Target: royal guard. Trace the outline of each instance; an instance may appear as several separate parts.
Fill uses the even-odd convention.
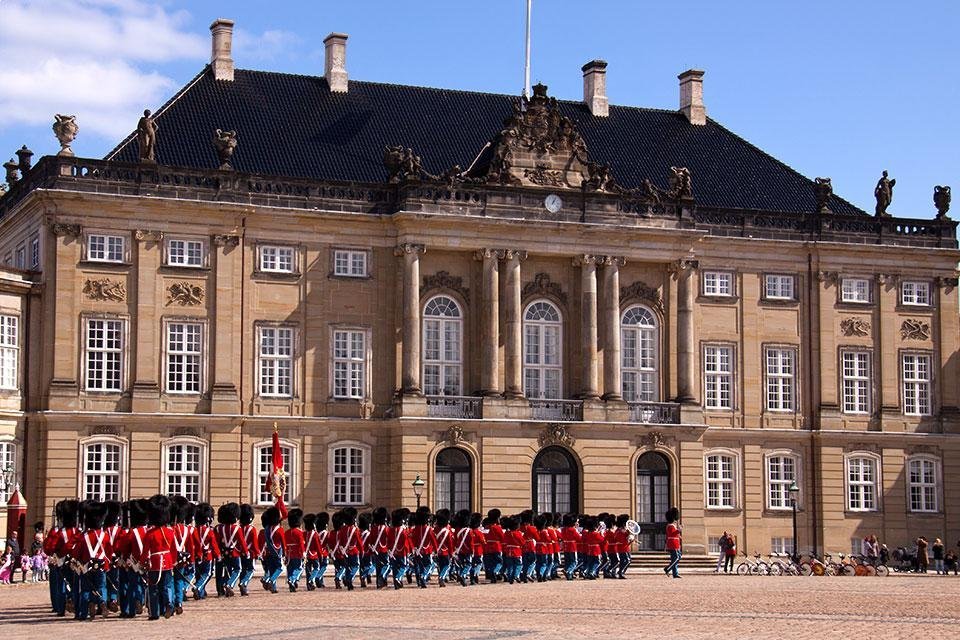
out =
[[[104,526],[110,546],[114,553],[110,563],[110,569],[106,573],[106,608],[112,612],[119,612],[119,600],[122,583],[120,576],[121,569],[118,555],[120,538],[123,532],[120,521],[122,506],[119,501],[106,501],[104,504],[106,511]]]
[[[50,555],[51,569],[51,580],[57,582],[53,586],[55,598],[54,603],[55,614],[59,617],[64,617],[67,611],[75,609],[73,589],[76,587],[75,576],[70,567],[71,554],[74,540],[80,533],[77,527],[80,508],[80,503],[76,500],[65,500],[60,503],[60,515],[61,527],[55,543],[52,547],[53,551]],[[55,566],[57,571],[52,571]]]
[[[359,558],[359,568],[358,575],[361,588],[366,588],[373,570],[372,555],[367,546],[367,541],[370,534],[370,517],[366,514],[360,514],[357,519],[357,525],[359,530],[361,543]]]
[[[285,544],[283,528],[280,526],[281,518],[278,507],[268,507],[261,516],[261,521],[263,528],[260,533],[259,545],[261,549],[261,562],[263,567],[264,575],[261,579],[261,583],[264,589],[277,594],[277,587],[276,583],[283,570],[283,553]]]
[[[395,590],[403,587],[403,578],[408,569],[408,556],[411,550],[410,540],[406,526],[410,511],[402,507],[391,514],[391,525],[387,533],[386,543],[389,548],[388,554]]]
[[[341,589],[342,579],[344,574],[343,557],[339,544],[339,534],[343,521],[343,511],[335,511],[331,517],[331,529],[324,542],[329,560],[333,564],[334,570],[334,581],[336,589]]]
[[[603,534],[604,538],[602,559],[601,564],[604,579],[611,579],[616,577],[616,573],[619,565],[619,549],[616,532],[616,516],[613,514],[603,514],[602,519],[604,526]]]
[[[534,515],[532,510],[526,510],[520,513],[519,519],[520,523],[519,530],[523,536],[524,542],[522,549],[522,560],[520,576],[520,581],[525,583],[534,580],[535,576],[537,560],[537,549],[539,542],[539,533],[533,522]]]
[[[206,599],[206,587],[213,574],[214,568],[214,562],[220,557],[220,551],[212,525],[213,515],[213,509],[208,503],[201,503],[196,506],[194,519],[196,530],[195,544],[196,548],[195,583],[193,594],[195,600]]]
[[[416,578],[418,587],[426,589],[433,564],[433,555],[437,547],[437,538],[430,524],[430,514],[428,509],[422,508],[416,511],[413,518],[414,525],[410,531],[410,536],[413,548],[413,558],[415,565]]]
[[[614,575],[619,579],[624,579],[631,562],[630,546],[633,540],[633,536],[629,532],[626,527],[629,518],[629,514],[620,514],[616,520],[616,542],[618,553],[618,558],[617,569]]]
[[[103,612],[103,606],[106,600],[106,574],[110,568],[110,559],[113,553],[107,534],[103,527],[106,514],[106,505],[93,501],[87,501],[84,507],[84,516],[85,532],[74,539],[72,553],[74,569],[78,576],[79,593],[75,603],[75,619],[83,620]]]
[[[571,514],[567,514],[562,517],[562,528],[560,533],[563,553],[563,562],[565,577],[568,580],[573,580],[575,576],[579,563],[579,555],[582,538],[582,534],[577,528],[577,518]]]
[[[600,561],[604,543],[604,536],[598,531],[599,521],[596,517],[588,517],[585,522],[582,522],[584,530],[582,538],[584,558],[583,563],[583,572],[584,578],[591,580],[597,579],[600,566]]]
[[[42,546],[44,554],[48,557],[48,581],[49,595],[53,613],[58,613],[58,598],[57,589],[60,578],[60,573],[59,568],[56,564],[56,547],[62,525],[61,517],[64,501],[58,501],[54,507],[54,522],[52,527],[48,531],[44,539]]]
[[[317,573],[315,584],[316,588],[325,588],[324,578],[329,562],[329,550],[326,544],[330,538],[330,530],[327,528],[330,522],[330,515],[326,512],[317,513],[316,524],[319,546],[319,551]]]
[[[490,509],[488,513],[484,526],[485,543],[483,557],[484,571],[488,582],[497,582],[500,578],[504,563],[503,548],[503,529],[500,523],[501,513],[500,509]]]
[[[217,542],[220,549],[220,559],[219,563],[221,584],[218,585],[218,592],[227,597],[233,596],[240,577],[241,569],[241,559],[248,555],[248,551],[241,527],[238,523],[240,516],[240,505],[234,501],[222,506],[219,510],[219,518],[220,524],[216,527]]]
[[[445,587],[450,574],[453,551],[453,539],[452,535],[453,531],[450,525],[450,511],[447,509],[439,509],[435,515],[434,532],[437,542],[435,557],[436,559],[438,582],[438,587]]]
[[[304,560],[304,573],[306,577],[306,587],[308,591],[313,591],[317,588],[316,583],[319,571],[319,560],[321,549],[320,539],[316,530],[316,514],[311,513],[303,515],[303,526],[305,539],[304,546],[305,551]]]
[[[534,576],[537,582],[542,582],[547,579],[548,565],[548,558],[551,557],[551,543],[547,527],[548,518],[547,514],[538,514],[533,519],[533,525],[536,530],[535,561]]]
[[[471,541],[473,548],[473,554],[470,583],[475,585],[479,583],[479,577],[484,565],[484,555],[486,547],[486,538],[483,526],[484,517],[481,513],[473,512],[470,517]]]
[[[363,545],[360,532],[357,524],[357,511],[351,507],[342,511],[341,525],[337,535],[337,544],[342,555],[342,562],[343,574],[342,581],[347,590],[354,590],[353,580],[359,569],[359,561],[360,551]]]
[[[372,517],[372,521],[365,546],[370,555],[376,577],[376,587],[380,589],[386,586],[389,567],[389,561],[387,541],[387,535],[389,528],[387,524],[388,513],[385,508],[381,507],[374,510]]]
[[[147,529],[149,501],[143,499],[128,502],[125,509],[127,522],[127,530],[123,538],[122,547],[123,568],[121,573],[123,585],[120,602],[120,618],[132,618],[142,612],[145,598],[143,577],[140,562],[144,552]]]
[[[239,522],[241,526],[243,539],[247,549],[247,554],[241,558],[241,570],[238,582],[240,595],[245,596],[249,595],[248,586],[255,569],[255,560],[260,559],[260,551],[258,531],[253,524],[254,518],[254,511],[251,505],[245,503],[240,505],[240,511]]]
[[[155,495],[149,501],[149,528],[146,533],[143,553],[141,557],[141,564],[147,572],[149,620],[157,620],[162,615],[169,619],[174,613],[173,600],[173,570],[177,554],[173,529],[170,525],[171,521],[171,501],[164,495]]]
[[[182,496],[176,496],[172,499],[171,510],[171,519],[173,523],[174,539],[176,556],[174,560],[173,577],[173,601],[175,613],[181,614],[187,590],[193,588],[198,557],[198,548],[196,532],[194,522],[196,507]]]
[[[298,583],[304,568],[304,560],[306,553],[306,542],[302,526],[303,512],[299,507],[289,510],[287,518],[289,527],[284,536],[285,546],[286,569],[289,591],[296,592],[298,588]]]
[[[562,544],[560,530],[562,523],[562,514],[554,511],[550,530],[553,543],[553,557],[551,567],[551,579],[558,579],[559,575],[559,570],[562,565]]]
[[[502,547],[504,576],[508,583],[512,584],[520,579],[521,574],[524,537],[523,533],[520,529],[520,522],[518,518],[508,517],[501,520],[502,530]]]

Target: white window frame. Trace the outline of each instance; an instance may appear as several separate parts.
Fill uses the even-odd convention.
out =
[[[550,300],[542,298],[532,300],[524,306],[522,318],[522,353],[523,387],[525,396],[529,399],[562,399],[564,395],[564,316],[559,306]],[[545,304],[550,306],[557,315],[558,320],[526,319],[531,308],[539,304]],[[544,347],[546,343],[545,339],[548,329],[556,329],[557,338],[556,343],[557,363],[547,363]],[[535,362],[530,361],[528,328],[536,330],[539,347],[539,354]],[[558,382],[555,397],[548,395],[545,382],[547,373],[555,370]],[[527,373],[534,370],[538,372],[538,387],[535,394],[531,394],[527,382]]]
[[[196,269],[205,267],[207,263],[207,243],[204,239],[195,238],[174,237],[165,239],[165,266]],[[180,247],[175,253],[174,249],[175,244]],[[198,250],[196,258],[191,254]]]
[[[335,400],[362,400],[370,397],[370,382],[372,358],[371,332],[369,328],[353,326],[332,326],[330,332],[330,366],[329,370],[330,380],[330,397]],[[352,336],[358,334],[363,336],[363,355],[359,357],[349,354],[345,357],[337,357],[337,341],[339,333],[346,333],[352,342]],[[346,365],[346,393],[338,392],[338,365]],[[359,388],[354,387],[352,383],[354,372],[357,366],[361,366],[360,373]],[[352,350],[352,345],[348,344],[348,349]]]
[[[128,249],[127,237],[123,235],[95,232],[90,232],[85,237],[85,255],[87,261],[118,264],[127,263]],[[98,247],[97,252],[100,253],[102,248],[102,255],[94,255],[94,244],[99,244],[102,240],[103,248]],[[117,249],[117,244],[119,244],[119,252]]]
[[[841,302],[856,304],[870,304],[872,301],[872,284],[871,279],[862,277],[845,277],[841,278],[840,289]]]
[[[207,347],[207,331],[206,324],[202,319],[186,318],[169,318],[164,320],[163,342],[164,384],[165,393],[178,396],[189,395],[197,395],[203,393],[205,382],[206,357]],[[198,333],[199,347],[197,352],[184,350],[174,351],[171,347],[171,334],[175,326],[184,326],[184,344],[186,344],[186,331],[187,327],[196,328]],[[196,388],[187,388],[188,377],[185,368],[181,373],[182,378],[179,389],[173,387],[174,377],[171,370],[173,357],[183,358],[183,363],[195,358],[197,371],[196,378]]]
[[[191,502],[200,502],[206,499],[207,482],[209,463],[207,442],[200,438],[189,436],[179,436],[163,441],[162,446],[162,468],[160,493],[166,495],[178,494],[185,495],[182,490],[182,483],[179,490],[171,491],[170,481],[174,476],[193,477],[197,478],[198,493],[195,500]],[[171,451],[172,447],[198,447],[198,463],[199,467],[197,471],[174,471],[170,469],[171,457]]]
[[[840,379],[840,407],[842,413],[853,415],[871,415],[873,407],[872,387],[873,373],[872,351],[864,349],[840,349],[839,375]],[[847,375],[846,361],[848,356],[853,357],[853,367],[854,375]],[[866,358],[866,376],[861,373],[861,358]],[[848,389],[850,393],[850,402],[848,402]]]
[[[703,456],[704,490],[704,504],[707,511],[728,510],[735,510],[739,508],[740,496],[741,460],[740,453],[732,449],[714,448],[704,452]],[[710,458],[715,456],[719,458],[730,458],[730,478],[723,477],[723,467],[720,461],[720,475],[710,473]],[[720,502],[711,501],[711,488],[713,484],[718,485],[719,492],[716,494],[722,498]],[[723,498],[722,486],[729,486],[729,504],[724,504]]]
[[[369,274],[369,251],[362,249],[336,248],[333,250],[332,265],[332,272],[335,277],[366,278]]]
[[[14,477],[19,479],[19,472],[18,445],[17,441],[12,438],[7,437],[5,438],[0,438],[0,473],[4,472],[8,465],[13,467],[14,471]],[[5,505],[11,494],[4,491],[4,487],[0,483],[0,505]],[[13,487],[11,487],[9,492],[13,492]]]
[[[775,511],[788,511],[792,510],[788,488],[793,480],[795,481],[799,489],[796,496],[797,508],[802,508],[803,487],[802,476],[802,457],[796,452],[786,449],[779,449],[765,453],[764,460],[766,495],[766,505],[768,510]],[[784,460],[789,459],[793,461],[793,479],[773,478],[774,459]],[[783,495],[782,504],[776,504],[774,498],[774,490],[777,486],[782,487]]]
[[[734,275],[731,271],[713,270],[706,270],[702,272],[702,290],[704,296],[715,297],[731,297],[735,295],[734,282]]]
[[[31,239],[30,245],[31,249],[31,270],[36,271],[40,269],[41,258],[40,253],[40,239],[38,235],[34,235]]]
[[[16,252],[15,265],[17,269],[22,270],[26,270],[26,261],[27,257],[26,250],[26,246],[22,244],[17,247]]]
[[[298,338],[297,327],[289,324],[273,323],[256,323],[257,352],[256,370],[257,382],[257,391],[259,396],[270,398],[294,398],[297,381],[296,372],[298,345]],[[275,332],[273,352],[264,353],[264,336],[265,332]],[[289,354],[280,353],[280,342],[282,333],[289,333]],[[282,388],[279,382],[284,362],[289,367],[288,376],[288,389]],[[265,368],[269,368],[273,383],[267,381],[264,375]]]
[[[900,286],[901,300],[901,304],[905,306],[917,306],[928,307],[932,305],[932,289],[930,281],[916,280],[903,280]]]
[[[905,351],[900,354],[900,372],[902,405],[904,415],[920,417],[932,415],[933,411],[933,360],[932,355],[928,352]],[[913,372],[908,378],[908,366]],[[919,373],[923,368],[927,369],[925,374]]]
[[[126,376],[128,333],[128,323],[126,318],[105,316],[89,316],[84,318],[82,342],[83,354],[83,376],[84,388],[85,392],[102,393],[121,393],[126,385]],[[118,353],[119,376],[116,386],[107,386],[95,387],[91,386],[90,365],[93,354],[101,354]],[[119,349],[109,348],[101,348],[91,349],[90,344],[90,337],[91,323],[104,323],[104,331],[108,323],[119,323]]]
[[[19,366],[20,358],[20,316],[9,314],[0,314],[0,389],[12,391],[18,391],[20,386]]]
[[[454,297],[446,294],[438,294],[431,297],[423,304],[421,346],[421,372],[424,395],[443,396],[463,396],[463,342],[464,320],[463,308]],[[427,314],[432,302],[445,299],[452,305],[456,315]],[[430,343],[435,340],[429,338],[429,333],[436,331],[436,355],[432,356]],[[453,327],[456,334],[455,342],[448,339],[448,331]],[[435,387],[428,384],[428,380],[435,376],[438,382]],[[448,388],[448,376],[455,378],[455,383]]]
[[[660,370],[659,319],[652,309],[644,305],[629,305],[621,314],[621,395],[626,402],[658,402],[660,398]],[[637,309],[641,314],[645,313],[652,323],[637,322],[625,323],[626,316]],[[628,389],[627,376],[635,376],[636,382],[632,389]],[[646,384],[645,379],[650,381],[649,391],[645,391]],[[628,345],[633,344],[632,353]]]
[[[361,506],[369,503],[371,482],[371,475],[372,451],[370,445],[357,441],[340,441],[329,444],[327,452],[328,470],[328,503],[333,506]],[[360,450],[362,470],[359,474],[349,471],[340,473],[336,469],[336,453],[338,449]],[[345,479],[348,487],[351,479],[360,479],[361,490],[362,494],[359,501],[343,500],[337,501],[336,496],[336,489],[337,479]]]
[[[118,436],[102,435],[97,435],[81,440],[78,444],[78,476],[77,495],[82,499],[88,499],[95,498],[101,500],[108,499],[125,500],[127,495],[129,478],[129,441]],[[117,469],[106,473],[91,471],[87,466],[87,455],[89,448],[97,445],[114,446],[118,447],[118,460]],[[117,480],[118,495],[116,497],[108,496],[103,493],[104,482],[98,482],[100,486],[94,495],[87,494],[87,482],[88,476],[103,476],[107,477],[116,476]]]
[[[796,413],[798,405],[797,383],[798,379],[798,347],[786,345],[768,345],[763,348],[764,394],[764,404],[766,412],[777,413]],[[785,364],[789,364],[790,373],[785,373]]]
[[[942,488],[941,463],[937,457],[927,454],[916,454],[908,457],[905,463],[907,491],[907,509],[913,513],[940,513],[940,499]],[[932,465],[933,481],[929,482],[923,478],[924,465]],[[918,482],[913,480],[913,464],[917,462],[920,466],[921,478]],[[919,489],[919,506],[914,503],[914,489]],[[928,496],[926,490],[932,490],[932,496]]]
[[[852,512],[878,512],[881,508],[882,470],[880,456],[872,452],[861,451],[846,453],[844,460],[844,481],[846,510]],[[863,460],[872,462],[873,478],[872,482],[861,480],[851,480],[851,472],[855,469],[862,479]],[[865,506],[868,486],[873,488],[873,505],[869,507]],[[857,494],[859,505],[855,506],[852,499],[853,487],[859,487]]]
[[[252,503],[256,506],[272,506],[275,502],[271,494],[265,502],[262,495],[266,480],[272,470],[272,439],[268,439],[253,444],[252,459],[254,466],[253,472]],[[290,499],[284,501],[288,505],[296,505],[299,501],[299,489],[301,465],[299,442],[280,438],[279,442],[281,449],[288,448],[290,452],[285,463],[285,468],[287,480],[287,495]],[[265,471],[261,468],[261,455],[270,456],[270,468]],[[266,454],[261,453],[265,450]]]
[[[258,256],[258,270],[263,273],[288,274],[297,274],[297,252],[294,246],[271,244],[263,244],[258,246],[257,250]],[[289,263],[289,268],[282,263]]]
[[[701,351],[703,395],[703,405],[705,409],[715,411],[729,411],[734,409],[735,405],[737,360],[735,346],[728,343],[704,343]],[[725,371],[721,366],[721,351],[727,351],[728,367]],[[723,399],[723,385],[725,379],[728,386],[726,404]],[[710,368],[709,357],[714,350],[716,366]],[[711,392],[715,399],[710,400]]]
[[[786,554],[788,555],[793,553],[793,540],[792,536],[772,536],[770,546],[770,554]]]
[[[764,275],[764,299],[771,300],[782,300],[791,301],[796,300],[796,276],[792,274],[769,273]]]

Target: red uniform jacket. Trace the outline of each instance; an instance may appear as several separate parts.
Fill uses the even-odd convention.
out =
[[[465,527],[457,530],[452,536],[451,534],[453,554],[459,556],[468,556],[473,554],[472,531],[469,527]]]
[[[160,527],[151,527],[146,533],[143,552],[140,559],[141,565],[149,571],[163,571],[172,570],[176,561],[176,548],[173,529],[167,525]]]
[[[112,550],[113,556],[117,556],[119,552],[118,548],[121,546],[123,538],[125,534],[125,530],[118,525],[113,525],[104,529],[107,533],[108,540]]]
[[[260,550],[258,534],[256,527],[252,525],[246,525],[242,527],[242,534],[248,553],[247,558],[258,558],[260,555]]]
[[[120,553],[126,560],[139,562],[143,554],[146,536],[147,527],[142,526],[127,530],[122,540],[122,548]]]
[[[341,556],[358,556],[363,545],[359,529],[356,525],[342,526],[338,531],[337,536],[337,543]]]
[[[176,553],[175,564],[181,561],[180,553],[184,553],[184,562],[196,562],[197,558],[197,550],[194,530],[187,525],[180,523],[173,526],[174,536],[174,549]]]
[[[523,552],[528,553],[536,553],[538,544],[540,540],[540,534],[534,525],[524,525],[521,529],[524,541],[523,548]]]
[[[43,551],[48,556],[56,555],[57,544],[60,533],[60,529],[57,527],[53,527],[48,532],[43,543]]]
[[[259,544],[261,551],[261,556],[265,556],[273,550],[277,556],[282,556],[285,544],[283,527],[277,526],[271,532],[266,529],[260,531],[259,536]]]
[[[319,545],[320,550],[319,555],[320,558],[329,558],[329,548],[327,547],[327,543],[331,538],[329,530],[325,529],[321,531],[318,531]]]
[[[195,540],[197,560],[201,562],[206,561],[211,561],[217,558],[221,555],[220,551],[213,528],[207,525],[202,525],[196,528],[197,539]]]
[[[416,525],[410,530],[409,535],[414,553],[421,555],[430,555],[436,550],[438,541],[433,529],[428,525]]]
[[[522,532],[518,530],[504,531],[502,545],[504,557],[515,558],[522,557],[522,551],[524,543],[524,537]]]
[[[674,523],[669,523],[666,528],[666,550],[680,550],[682,545],[682,539],[680,527]]]
[[[102,529],[95,529],[74,537],[71,555],[82,563],[86,563],[94,559],[98,559],[103,561],[103,570],[109,570],[110,566],[110,559],[113,554],[113,549],[110,543],[108,532]]]
[[[366,542],[366,547],[369,552],[374,554],[385,553],[389,551],[386,540],[389,527],[385,525],[375,524],[371,526]]]
[[[471,528],[471,543],[473,547],[473,554],[479,556],[484,553],[486,546],[486,537],[483,531],[478,528]]]
[[[504,550],[503,549],[504,533],[502,527],[498,524],[492,524],[485,536],[484,553],[498,553]]]
[[[454,533],[452,528],[448,525],[440,528],[435,528],[434,533],[437,540],[437,554],[441,556],[449,556],[453,555],[454,551],[453,543],[454,539]]]
[[[226,557],[235,558],[248,557],[248,550],[241,526],[235,523],[233,524],[221,524],[216,527],[217,540],[222,553]]]
[[[291,528],[285,534],[285,554],[288,559],[301,559],[305,556],[306,550],[306,545],[303,528]]]
[[[71,554],[75,538],[80,535],[80,531],[75,528],[66,528],[60,530],[55,548],[55,554],[61,558]]]
[[[575,527],[570,526],[568,527],[563,527],[560,534],[563,545],[563,552],[568,553],[576,553],[581,551],[580,546],[582,535]]]
[[[549,541],[549,549],[548,553],[553,554],[559,553],[561,551],[559,543],[559,531],[555,528],[552,527],[545,530],[547,534]]]
[[[328,557],[336,559],[342,558],[342,553],[339,546],[339,537],[342,527],[335,529],[331,529],[324,538],[324,546],[327,552]]]
[[[602,534],[597,531],[588,531],[582,534],[582,539],[584,547],[584,553],[589,556],[600,556],[602,549],[604,540]]]
[[[320,556],[322,551],[322,547],[320,535],[314,530],[312,530],[306,533],[305,544],[305,557],[309,560],[317,560]]]
[[[392,556],[402,558],[407,556],[411,551],[411,542],[408,531],[404,526],[398,527],[389,527],[388,531],[386,535],[387,539],[388,553]]]
[[[616,530],[608,529],[604,534],[605,551],[608,553],[619,553],[620,550],[619,545],[619,541]]]

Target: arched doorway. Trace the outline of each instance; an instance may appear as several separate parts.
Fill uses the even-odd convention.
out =
[[[664,550],[666,529],[665,514],[670,505],[670,461],[665,455],[655,452],[646,452],[637,459],[636,468],[637,518],[641,530],[637,538],[638,548],[642,551],[660,551]]]
[[[533,506],[537,513],[555,512],[566,513],[579,511],[579,488],[578,467],[572,454],[562,447],[553,446],[542,449],[534,460],[532,484],[533,491],[532,500]]]
[[[439,452],[436,458],[435,469],[434,510],[449,509],[454,512],[459,510],[472,508],[472,493],[471,488],[472,466],[470,457],[464,450],[454,447],[448,447]]]

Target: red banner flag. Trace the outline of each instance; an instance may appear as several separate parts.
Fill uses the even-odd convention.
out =
[[[267,477],[265,490],[275,497],[275,505],[279,511],[281,519],[285,519],[288,513],[284,501],[284,497],[287,485],[287,479],[284,472],[283,455],[279,440],[279,436],[277,424],[275,422],[272,443],[272,469],[271,474]]]

